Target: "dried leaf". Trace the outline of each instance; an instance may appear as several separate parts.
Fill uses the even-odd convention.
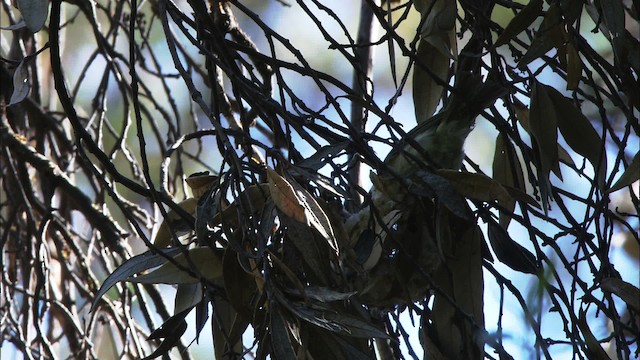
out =
[[[543,0],[531,0],[510,22],[505,28],[498,38],[495,43],[496,47],[506,44],[523,31],[527,29],[542,13]]]
[[[44,25],[48,16],[49,6],[49,0],[17,0],[17,7],[19,8],[27,26],[31,32],[35,33],[39,31]]]
[[[189,273],[183,270],[172,263],[167,262],[156,269],[146,274],[135,277],[130,277],[128,281],[140,283],[159,284],[192,284],[198,282],[198,278],[194,277]],[[222,275],[222,254],[207,247],[199,247],[188,250],[188,257],[196,268],[196,275],[199,273],[207,279],[212,280],[220,280]],[[173,258],[175,262],[185,268],[189,268],[189,262],[183,253],[179,253]]]
[[[536,262],[536,257],[528,250],[513,240],[504,228],[493,221],[488,222],[488,233],[490,242],[498,260],[514,270],[525,273],[536,274],[538,269]]]
[[[24,58],[19,64],[15,70],[13,77],[13,92],[9,102],[9,106],[20,103],[22,101],[27,97],[31,89],[31,85],[29,79],[29,74],[25,60]]]
[[[417,53],[417,62],[414,69],[413,76],[413,98],[417,123],[419,124],[427,120],[433,115],[440,100],[444,89],[441,84],[446,83],[450,61],[450,57],[442,53],[425,40],[423,38],[419,43]],[[426,70],[422,67],[426,67],[429,71]],[[434,77],[437,77],[437,81]]]
[[[640,289],[620,279],[614,278],[606,278],[601,281],[601,287],[604,291],[615,294],[623,300],[628,306],[632,308],[636,311],[640,311]]]
[[[300,199],[297,197],[293,187],[285,178],[281,176],[271,169],[266,169],[269,186],[271,196],[277,208],[285,214],[299,222],[307,224],[307,218],[305,208],[302,204]]]
[[[616,182],[611,188],[607,190],[607,193],[613,192],[628,186],[637,181],[640,180],[640,152],[637,152],[631,162],[624,172]]]

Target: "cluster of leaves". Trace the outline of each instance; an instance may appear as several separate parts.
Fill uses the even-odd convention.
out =
[[[470,313],[455,290],[445,289],[425,257],[442,249],[420,247],[422,239],[443,237],[485,244],[477,220],[487,223],[488,243],[478,261],[500,290],[500,303],[514,298],[534,335],[535,350],[547,358],[564,343],[577,358],[629,357],[638,354],[638,289],[622,279],[610,256],[613,237],[622,233],[637,245],[638,201],[630,186],[638,180],[640,156],[626,145],[638,140],[640,44],[627,28],[626,18],[638,22],[638,9],[618,1],[531,1],[525,6],[509,1],[456,1],[363,2],[363,16],[384,30],[380,38],[353,37],[337,12],[318,1],[297,1],[296,5],[319,29],[330,48],[354,68],[354,87],[311,65],[303,53],[259,16],[260,5],[249,6],[243,1],[62,2],[18,1],[24,22],[7,0],[2,2],[7,40],[2,45],[2,170],[2,336],[27,357],[56,357],[64,345],[72,358],[158,357],[177,346],[181,357],[190,357],[183,342],[187,316],[194,311],[198,337],[210,317],[216,358],[239,358],[250,352],[258,358],[366,359],[404,356],[401,344],[416,358],[400,314],[419,315],[423,351],[436,356],[458,353],[459,340],[433,341],[441,316],[430,300],[443,301],[482,349],[485,343],[503,358],[511,357],[503,344],[502,307],[495,336],[486,332],[481,315]],[[379,145],[404,146],[415,143],[391,114],[412,73],[417,124],[427,124],[459,89],[449,84],[463,58],[473,63],[470,68],[506,89],[500,105],[492,105],[482,114],[498,131],[491,175],[484,174],[471,155],[464,171],[422,169],[404,183],[418,204],[407,213],[379,211],[353,175],[354,162],[367,164],[380,175],[393,172],[372,148]],[[380,106],[367,84],[374,82],[359,50],[387,43],[394,87],[387,106]],[[350,235],[348,224],[361,195],[371,218],[369,238]],[[526,275],[538,290],[539,304],[532,307],[501,266]],[[605,39],[612,56],[604,56],[587,41],[580,25],[590,19]],[[556,313],[565,334],[547,334],[542,313]],[[154,284],[176,285],[173,315]],[[301,97],[294,82],[309,79],[320,105]],[[601,312],[612,330],[599,337],[587,323]],[[421,19],[411,39],[401,36],[397,29],[412,17]],[[504,29],[491,20],[497,7],[515,14]],[[541,80],[539,74],[552,71],[566,86],[566,92]],[[586,191],[568,190],[559,180],[578,176]],[[628,212],[608,206],[617,191],[627,194],[619,205],[633,204]],[[86,63],[63,62],[64,55],[89,50]],[[250,38],[235,16],[236,12],[259,31]],[[523,228],[529,239],[514,241],[507,228]],[[250,347],[241,339],[250,325],[256,342]],[[467,34],[472,38],[461,52],[457,48]],[[363,112],[344,113],[345,102]],[[376,241],[384,245],[371,264]],[[398,69],[397,58],[407,60],[406,69]],[[207,155],[218,149],[222,163]],[[190,94],[183,105],[179,92]],[[268,48],[259,50],[256,37]]]

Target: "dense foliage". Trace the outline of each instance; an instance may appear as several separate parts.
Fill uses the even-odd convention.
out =
[[[165,354],[190,359],[191,333],[215,349],[216,358],[332,359],[453,358],[571,357],[582,359],[630,358],[639,356],[640,313],[638,213],[640,74],[639,9],[629,1],[531,0],[525,4],[510,1],[432,0],[390,1],[364,0],[356,13],[348,2],[192,0],[107,1],[3,0],[0,84],[2,297],[0,304],[2,347],[29,358],[153,358]],[[461,149],[466,138],[484,130],[492,160]],[[313,44],[292,35],[310,29],[320,34]],[[523,320],[527,335],[517,339],[513,316]],[[207,324],[213,336],[203,336]]]

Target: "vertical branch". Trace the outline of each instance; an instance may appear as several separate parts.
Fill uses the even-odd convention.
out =
[[[360,19],[355,51],[356,65],[354,71],[352,87],[355,93],[364,99],[368,95],[372,95],[373,88],[371,80],[374,50],[371,44],[372,40],[375,35],[374,12],[369,1],[361,1]],[[357,190],[363,186],[362,162],[360,156],[356,153],[351,154],[351,162],[348,173],[351,186],[350,188],[351,198],[347,203],[347,207],[350,211],[354,211],[362,204],[363,198]],[[366,110],[358,104],[353,101],[351,111],[351,121],[353,128],[361,131],[365,131],[366,121]],[[372,1],[376,6],[380,6],[380,0]]]

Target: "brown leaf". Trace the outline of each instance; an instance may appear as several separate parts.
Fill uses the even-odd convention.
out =
[[[307,223],[307,218],[305,208],[298,197],[297,197],[293,187],[286,179],[278,174],[274,170],[266,168],[271,196],[277,208],[286,215],[302,223]]]

